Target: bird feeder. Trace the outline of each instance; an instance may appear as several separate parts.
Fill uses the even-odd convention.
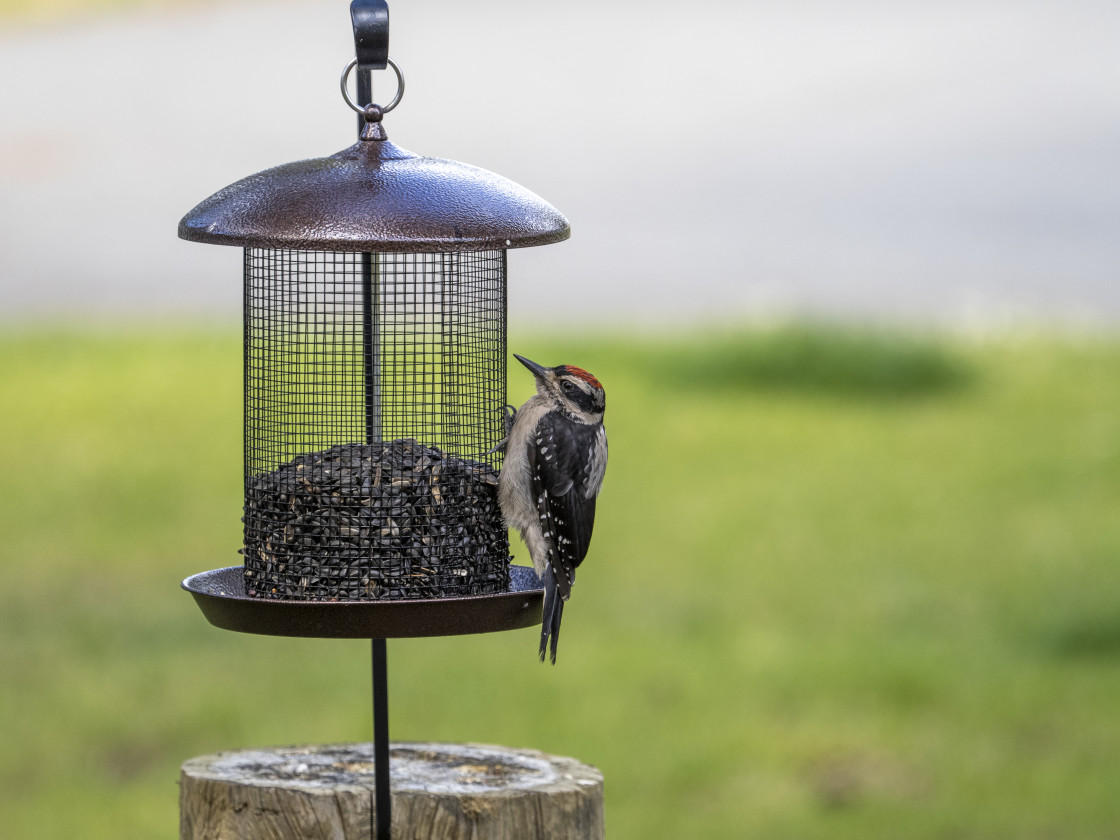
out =
[[[511,565],[506,529],[497,503],[497,478],[505,433],[508,251],[568,239],[570,225],[554,206],[499,175],[466,164],[414,154],[389,141],[382,120],[402,99],[405,78],[388,55],[388,8],[382,0],[355,0],[351,8],[357,55],[341,76],[342,97],[358,114],[359,140],[337,154],[278,166],[240,180],[204,200],[180,221],[179,236],[185,240],[244,248],[244,536],[242,564],[197,574],[183,582],[213,625],[232,630],[290,636],[369,638],[373,640],[375,737],[378,766],[378,837],[387,836],[388,788],[385,638],[498,631],[534,625],[540,620],[541,588],[533,570]],[[371,104],[371,70],[390,69],[396,77],[396,95],[386,106]],[[357,98],[350,96],[347,78],[357,70]]]
[[[278,166],[243,179],[206,199],[182,218],[178,234],[185,240],[244,248],[244,503],[243,594],[248,599],[329,603],[437,599],[499,594],[510,590],[509,549],[495,491],[505,420],[507,256],[508,250],[560,241],[569,237],[569,224],[556,209],[529,191],[491,172],[456,162],[416,155],[389,141],[381,118],[401,100],[404,76],[385,55],[397,78],[397,95],[385,108],[353,102],[345,84],[358,59],[349,64],[341,82],[346,100],[360,114],[360,140],[337,154]]]

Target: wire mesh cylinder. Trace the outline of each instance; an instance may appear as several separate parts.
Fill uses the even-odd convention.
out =
[[[499,455],[491,452],[504,435],[506,332],[506,251],[410,254],[301,251],[248,248],[245,252],[245,469],[244,560],[247,591],[258,598],[348,600],[442,597],[495,593],[509,589],[509,544],[497,501]]]

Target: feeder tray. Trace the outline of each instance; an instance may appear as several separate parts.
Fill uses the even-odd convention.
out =
[[[242,567],[234,566],[193,575],[182,582],[182,588],[191,593],[207,620],[218,628],[256,634],[317,638],[405,638],[458,635],[519,629],[537,625],[540,621],[543,596],[542,583],[532,568],[510,566],[510,590],[498,594],[457,598],[425,599],[390,601],[267,601],[247,596]]]

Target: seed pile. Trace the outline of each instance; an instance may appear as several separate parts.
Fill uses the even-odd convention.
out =
[[[244,557],[246,589],[250,596],[278,599],[327,600],[364,600],[445,597],[505,592],[509,587],[509,545],[497,498],[498,473],[487,464],[460,459],[410,439],[370,445],[348,444],[296,458],[275,470],[246,480]]]

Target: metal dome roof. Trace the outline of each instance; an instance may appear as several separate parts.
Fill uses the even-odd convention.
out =
[[[244,178],[212,195],[184,216],[177,231],[181,238],[197,242],[263,248],[376,252],[433,252],[527,247],[562,241],[571,236],[567,219],[539,196],[492,172],[453,161],[415,155],[383,139],[365,139],[331,156],[285,164]]]

